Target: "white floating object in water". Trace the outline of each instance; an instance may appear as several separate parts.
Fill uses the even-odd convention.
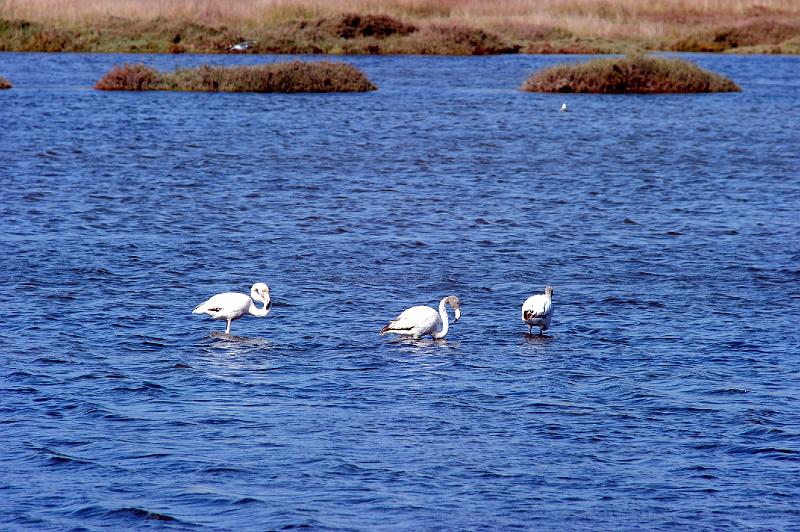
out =
[[[562,103],[562,105],[560,109],[560,112],[567,112],[568,110],[567,105],[566,103]]]

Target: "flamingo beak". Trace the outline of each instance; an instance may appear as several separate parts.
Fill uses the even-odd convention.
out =
[[[461,314],[460,308],[456,308],[454,313],[455,315],[454,323],[459,321]]]

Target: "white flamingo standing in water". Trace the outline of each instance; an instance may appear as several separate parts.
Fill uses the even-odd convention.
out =
[[[529,325],[529,333],[533,332],[531,327],[536,326],[540,328],[539,334],[541,334],[550,327],[553,310],[552,300],[553,288],[546,285],[544,294],[537,294],[530,297],[522,304],[522,321]]]
[[[226,334],[230,334],[231,321],[249,314],[259,318],[267,315],[271,308],[271,302],[268,285],[261,283],[255,283],[251,289],[250,296],[243,293],[229,292],[217,294],[195,308],[192,314],[207,314],[216,320],[227,320]],[[263,307],[258,309],[253,300],[263,302]]]
[[[454,323],[458,321],[461,315],[460,306],[460,300],[455,296],[447,296],[440,301],[438,314],[433,308],[426,306],[414,306],[404,311],[396,318],[390,321],[386,326],[381,329],[381,334],[392,333],[411,336],[417,338],[430,334],[434,339],[444,338],[448,332],[449,322],[446,305],[453,307],[455,317]]]

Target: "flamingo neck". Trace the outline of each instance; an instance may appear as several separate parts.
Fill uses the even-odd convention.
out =
[[[247,313],[256,317],[264,317],[270,312],[271,308],[271,301],[268,297],[267,300],[263,301],[263,308],[258,308],[253,301],[251,303]]]
[[[432,333],[432,337],[436,339],[440,339],[445,337],[448,331],[449,326],[449,322],[448,315],[446,309],[446,298],[443,298],[440,302],[439,308],[439,312],[440,318],[442,324],[442,328],[440,331]]]

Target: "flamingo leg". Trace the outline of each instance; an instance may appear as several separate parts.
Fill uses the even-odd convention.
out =
[[[228,319],[227,321],[227,325],[225,333],[228,334],[230,334],[231,320],[232,319]]]

